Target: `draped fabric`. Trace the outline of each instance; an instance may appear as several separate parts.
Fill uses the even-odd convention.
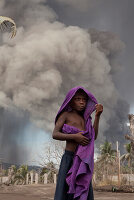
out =
[[[75,94],[79,89],[81,89],[88,95],[88,99],[84,113],[84,118],[86,126],[86,131],[83,131],[83,135],[87,137],[90,141],[88,145],[84,146],[80,145],[78,145],[76,150],[75,153],[72,166],[69,171],[66,178],[66,181],[69,187],[69,189],[68,193],[73,194],[74,194],[74,199],[81,200],[86,200],[88,195],[89,188],[93,173],[94,163],[94,142],[95,134],[93,126],[92,128],[91,115],[94,110],[95,110],[95,106],[97,103],[97,101],[93,95],[87,90],[80,86],[71,89],[66,96],[64,101],[61,107],[60,108],[55,120],[55,123],[62,112],[66,111],[70,111],[70,109],[71,109],[69,104],[71,100]],[[70,131],[66,130],[63,132],[68,133]],[[78,128],[75,127],[71,127],[73,128],[73,130]],[[69,126],[68,124],[68,128],[69,130]]]

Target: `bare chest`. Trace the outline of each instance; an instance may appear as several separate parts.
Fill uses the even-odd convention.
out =
[[[85,122],[83,117],[75,113],[69,113],[67,117],[66,122],[67,124],[75,127],[81,130],[85,130]]]

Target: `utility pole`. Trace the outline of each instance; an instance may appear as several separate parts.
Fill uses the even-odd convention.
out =
[[[118,141],[116,142],[117,150],[117,158],[118,172],[118,186],[120,186],[120,151],[118,149]]]
[[[2,176],[2,170],[3,172],[2,165],[2,159],[0,157],[0,176]]]

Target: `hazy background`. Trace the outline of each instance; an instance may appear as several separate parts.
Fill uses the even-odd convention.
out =
[[[134,30],[133,13],[133,1],[117,0],[116,2],[111,0],[67,0],[50,0],[46,1],[42,0],[0,0],[0,11],[1,15],[8,16],[14,19],[17,25],[17,36],[12,40],[9,39],[9,34],[0,34],[0,48],[1,52],[0,57],[0,155],[5,161],[19,163],[33,163],[42,150],[44,142],[49,141],[51,137],[54,124],[54,118],[68,90],[77,85],[82,85],[95,95],[99,102],[104,105],[104,111],[101,118],[99,136],[96,142],[96,151],[99,151],[99,145],[105,141],[106,139],[114,143],[118,140],[121,152],[123,152],[123,144],[125,143],[124,136],[128,129],[126,124],[128,120],[128,113],[134,113],[134,105],[133,100],[134,96],[133,87],[133,74],[134,70],[133,65],[133,52],[134,48],[133,41]]]

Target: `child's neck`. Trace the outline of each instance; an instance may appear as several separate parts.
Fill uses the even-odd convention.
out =
[[[77,114],[81,116],[85,115],[84,114],[84,111],[78,111],[74,109],[73,108],[72,112]]]

